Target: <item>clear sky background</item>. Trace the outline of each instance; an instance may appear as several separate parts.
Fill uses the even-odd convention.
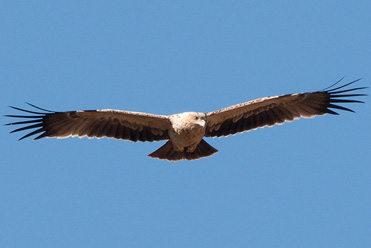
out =
[[[9,134],[11,127],[1,126],[0,138],[0,247],[371,247],[371,98],[363,97],[367,104],[350,104],[357,114],[342,111],[340,116],[326,116],[301,120],[220,139],[206,139],[220,152],[210,157],[195,161],[169,162],[146,157],[165,142],[139,143],[109,139],[50,139],[17,141],[21,134]],[[0,1],[0,111],[1,115],[18,113],[7,106],[27,107],[25,101],[47,109],[59,111],[110,108],[164,114],[194,111],[206,112],[265,96],[321,90],[345,76],[344,83],[359,78],[363,78],[356,86],[371,86],[371,27],[370,1],[170,1]],[[12,121],[2,116],[1,124]]]

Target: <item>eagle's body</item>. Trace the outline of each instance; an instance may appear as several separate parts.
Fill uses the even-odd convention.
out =
[[[193,152],[197,146],[203,138],[205,134],[206,122],[206,116],[204,113],[188,112],[172,115],[169,118],[171,124],[171,128],[169,131],[169,136],[173,146],[174,150],[182,152],[185,150],[188,152]]]
[[[31,120],[10,123],[6,125],[27,125],[11,132],[16,132],[36,128],[33,132],[27,134],[20,139],[39,134],[35,139],[39,139],[43,137],[50,137],[65,138],[71,136],[86,137],[107,137],[135,141],[151,141],[168,140],[163,146],[148,156],[152,157],[174,161],[186,159],[191,160],[209,156],[218,151],[208,144],[202,137],[216,137],[225,136],[266,126],[271,126],[303,117],[307,118],[327,114],[338,114],[330,109],[339,109],[353,112],[352,110],[335,104],[336,103],[345,103],[362,102],[357,100],[347,99],[351,97],[365,96],[365,94],[356,94],[352,92],[367,88],[363,87],[339,90],[359,80],[357,80],[339,87],[327,90],[262,98],[208,113],[192,112],[186,112],[169,116],[127,111],[113,110],[109,109],[80,111],[56,112],[46,110],[30,105],[45,112],[36,112],[13,107],[14,109],[33,114],[25,116],[19,115],[7,115],[8,117],[27,118]]]

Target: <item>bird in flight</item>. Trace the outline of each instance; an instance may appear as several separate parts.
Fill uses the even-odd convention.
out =
[[[327,114],[339,115],[333,109],[355,112],[351,109],[338,105],[342,103],[364,103],[358,100],[348,99],[354,97],[367,96],[358,92],[368,87],[345,88],[361,80],[359,79],[341,86],[333,87],[342,80],[329,87],[320,91],[305,93],[290,94],[278,96],[266,97],[235,105],[215,111],[206,113],[200,112],[186,112],[167,116],[138,112],[116,110],[110,109],[55,112],[40,108],[28,103],[32,107],[37,109],[33,111],[10,106],[12,108],[32,115],[6,115],[7,117],[28,119],[17,122],[13,122],[5,125],[25,125],[10,132],[12,133],[32,129],[36,129],[20,138],[19,140],[38,134],[35,140],[46,137],[66,138],[72,136],[95,138],[106,137],[134,141],[150,142],[154,141],[167,140],[165,144],[148,156],[153,158],[164,159],[171,161],[186,160],[192,160],[210,156],[218,151],[202,138],[207,137],[217,137],[226,136],[267,126],[271,126],[301,118],[307,118]]]

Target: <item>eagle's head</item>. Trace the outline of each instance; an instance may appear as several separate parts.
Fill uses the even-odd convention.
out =
[[[205,113],[197,112],[183,112],[183,113],[171,115],[170,117],[170,121],[171,121],[174,127],[181,128],[196,128],[198,127],[205,128],[206,124],[206,115]]]

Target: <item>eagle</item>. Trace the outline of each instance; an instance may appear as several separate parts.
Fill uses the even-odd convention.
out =
[[[57,112],[44,109],[29,103],[26,103],[34,109],[30,110],[10,106],[10,108],[27,113],[26,115],[5,115],[12,118],[24,118],[24,120],[10,123],[5,125],[21,125],[21,127],[12,131],[12,133],[31,129],[31,132],[23,136],[19,140],[35,135],[34,140],[46,137],[66,138],[72,136],[98,138],[106,137],[134,141],[150,142],[154,141],[167,140],[165,144],[148,156],[154,158],[163,159],[171,161],[192,160],[210,156],[219,151],[204,141],[204,137],[218,137],[232,135],[246,131],[291,121],[301,118],[309,118],[326,114],[339,115],[334,110],[354,111],[338,104],[347,103],[363,103],[362,101],[356,100],[352,97],[367,96],[360,91],[368,87],[358,87],[352,88],[348,87],[361,79],[357,79],[341,86],[336,86],[341,80],[326,89],[314,92],[290,94],[262,98],[235,105],[215,111],[206,113],[202,112],[186,112],[170,115],[161,115],[139,112],[125,111],[109,109]]]

